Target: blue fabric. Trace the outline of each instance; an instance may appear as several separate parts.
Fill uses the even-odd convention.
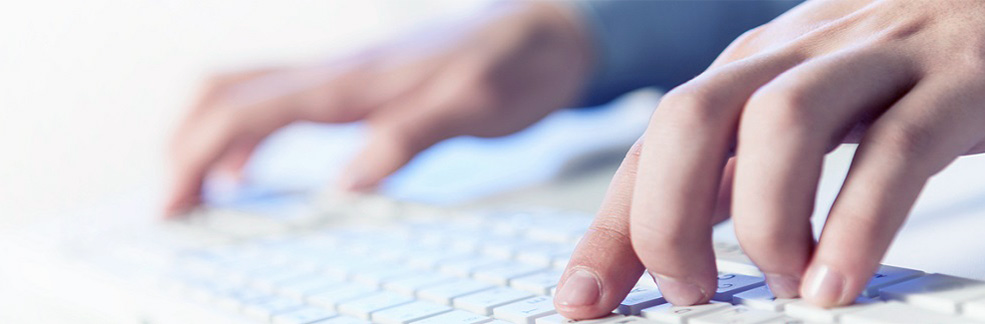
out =
[[[801,1],[683,0],[578,0],[575,4],[587,25],[593,38],[596,51],[595,71],[584,92],[579,106],[593,106],[605,103],[624,93],[647,86],[656,86],[668,89],[687,81],[696,76],[706,68],[729,43],[744,32],[765,23],[798,4]]]

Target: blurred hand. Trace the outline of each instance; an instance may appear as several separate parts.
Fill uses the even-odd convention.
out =
[[[647,269],[669,302],[680,306],[707,302],[716,290],[716,269],[712,246],[712,225],[731,215],[741,247],[765,274],[769,287],[778,298],[802,297],[822,307],[850,304],[867,284],[926,181],[960,155],[985,152],[985,1],[907,1],[813,0],[738,38],[705,73],[667,93],[653,116],[648,131],[630,151],[613,180],[597,219],[574,253],[560,284],[555,303],[562,314],[572,318],[595,317],[610,313]],[[824,155],[843,142],[859,142],[851,169],[832,208],[819,241],[814,243],[810,221]]]
[[[573,103],[589,73],[591,57],[590,46],[574,11],[563,4],[547,2],[499,4],[469,22],[434,30],[370,49],[343,59],[307,66],[260,69],[217,76],[205,86],[205,91],[179,127],[172,146],[174,188],[166,207],[168,214],[176,214],[199,203],[202,181],[211,170],[239,174],[257,144],[278,128],[299,120],[333,123],[365,121],[372,131],[368,144],[344,172],[342,186],[350,190],[367,190],[398,169],[419,152],[444,139],[460,135],[501,136],[520,130],[554,110]]]

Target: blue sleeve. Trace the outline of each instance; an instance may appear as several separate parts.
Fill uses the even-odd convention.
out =
[[[647,86],[657,86],[669,89],[689,80],[704,70],[730,42],[747,30],[763,24],[801,2],[792,0],[781,1],[727,0],[712,1],[696,0],[655,0],[651,1],[633,0],[577,0],[576,6],[587,25],[596,50],[595,70],[583,94],[580,106],[592,106],[605,103],[624,93]]]

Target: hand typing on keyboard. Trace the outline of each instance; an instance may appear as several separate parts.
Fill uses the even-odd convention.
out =
[[[427,35],[414,35],[356,53],[346,58],[302,66],[258,69],[220,75],[208,83],[198,101],[182,122],[172,144],[173,186],[166,208],[168,214],[177,214],[199,204],[202,180],[212,168],[237,176],[254,149],[268,135],[287,124],[297,121],[336,123],[364,121],[370,126],[369,144],[346,170],[341,186],[351,190],[367,191],[418,153],[441,140],[456,136],[503,136],[526,127],[552,111],[572,103],[588,74],[589,48],[572,10],[568,6],[545,3],[501,3],[469,20],[429,31]]]
[[[716,271],[711,226],[731,215],[741,247],[764,274],[769,289],[779,298],[803,297],[807,302],[826,307],[851,304],[865,288],[927,179],[961,155],[985,152],[985,110],[980,102],[985,101],[985,58],[980,37],[969,44],[963,35],[985,35],[985,2],[879,1],[834,0],[805,2],[777,19],[736,39],[703,74],[667,93],[654,114],[648,132],[633,146],[611,184],[607,197],[591,229],[575,251],[560,283],[555,302],[561,314],[575,319],[603,316],[616,308],[646,269],[655,279],[665,299],[676,305],[703,304],[716,297]],[[817,243],[813,240],[810,218],[825,154],[844,141],[860,143],[851,168]]]

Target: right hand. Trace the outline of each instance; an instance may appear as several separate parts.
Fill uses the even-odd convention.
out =
[[[368,144],[344,172],[342,186],[349,190],[368,190],[405,164],[417,153],[444,139],[462,135],[489,137],[506,135],[528,126],[554,110],[572,104],[590,73],[592,56],[588,40],[573,9],[563,4],[545,2],[500,4],[469,22],[370,49],[343,59],[302,66],[261,69],[220,75],[207,84],[201,97],[182,122],[172,144],[173,187],[166,208],[167,215],[178,214],[198,204],[203,180],[212,169],[238,175],[256,146],[267,136],[279,128],[299,120],[332,123],[366,121],[371,133]]]

